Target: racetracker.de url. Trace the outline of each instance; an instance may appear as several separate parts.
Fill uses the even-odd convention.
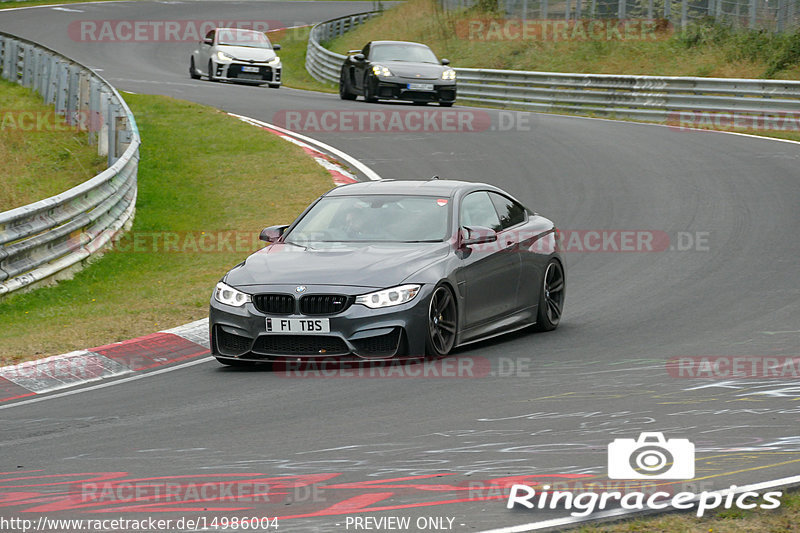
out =
[[[255,530],[260,531],[278,529],[278,518],[262,516],[258,517],[207,517],[168,519],[164,519],[149,517],[138,519],[123,518],[103,519],[56,519],[43,516],[34,519],[13,517],[0,517],[0,531],[7,532],[20,532],[24,533],[37,531],[50,533],[79,531],[98,532],[118,531],[123,532],[151,532],[179,530],[251,531]]]

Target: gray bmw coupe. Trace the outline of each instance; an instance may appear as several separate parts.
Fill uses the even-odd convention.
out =
[[[386,180],[346,185],[333,189],[312,203],[292,224],[265,228],[260,237],[269,244],[229,271],[216,286],[210,304],[210,338],[212,354],[224,365],[245,365],[257,362],[344,359],[386,359],[398,356],[437,357],[448,354],[454,347],[533,325],[544,331],[558,327],[565,298],[565,268],[554,223],[526,208],[504,191],[487,184],[433,179],[429,181],[402,181]]]

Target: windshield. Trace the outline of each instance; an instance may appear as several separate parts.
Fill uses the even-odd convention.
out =
[[[384,44],[380,45],[373,45],[370,60],[375,61],[401,61],[431,63],[438,64],[439,62],[434,53],[427,47],[423,45],[413,44]]]
[[[286,236],[285,242],[296,244],[311,242],[441,242],[447,237],[450,203],[447,199],[424,196],[370,195],[322,198]]]
[[[218,30],[218,45],[223,45],[249,47],[255,48],[268,49],[272,48],[271,43],[264,33],[250,30]]]

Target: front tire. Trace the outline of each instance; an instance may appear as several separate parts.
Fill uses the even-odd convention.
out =
[[[279,83],[271,83],[269,84],[268,84],[270,88],[276,89],[280,88],[281,84]]]
[[[339,93],[340,99],[345,100],[356,100],[356,94],[352,93],[349,89],[345,72],[342,72],[340,77],[339,88]]]
[[[550,331],[554,330],[558,327],[562,315],[565,296],[565,276],[562,264],[556,259],[551,259],[548,263],[544,273],[537,314],[537,321],[536,328],[540,331]]]
[[[208,66],[207,77],[209,81],[217,81],[213,74],[213,64],[211,60],[208,61]]]
[[[194,57],[191,57],[190,61],[190,65],[189,72],[191,79],[195,79],[196,80],[201,78],[200,74],[196,71]]]
[[[431,357],[440,357],[445,356],[451,351],[455,344],[457,328],[457,311],[455,299],[451,290],[445,285],[439,285],[434,291],[430,299],[428,315],[428,325],[426,335],[426,354]]]
[[[455,102],[441,102],[438,104],[442,107],[452,107],[454,103]]]
[[[371,80],[367,73],[364,77],[364,99],[366,102],[373,103],[378,101],[378,99],[375,95],[373,91]]]

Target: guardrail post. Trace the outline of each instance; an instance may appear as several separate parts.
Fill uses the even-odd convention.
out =
[[[618,0],[618,19],[623,20],[626,16],[627,0]],[[669,2],[669,0],[665,0],[665,2]]]
[[[670,20],[671,16],[671,0],[664,0],[664,19]]]
[[[109,106],[110,96],[104,88],[101,88],[98,94],[100,118],[102,118],[102,124],[98,132],[98,155],[103,156],[109,156],[109,117],[110,111]]]
[[[116,147],[117,149],[116,140],[116,120],[118,107],[109,94],[108,113],[108,121],[107,119],[108,127],[108,165],[111,166],[117,158]]]
[[[81,131],[86,131],[90,128],[91,114],[89,108],[89,94],[90,76],[88,72],[80,71],[79,73],[78,96],[78,120],[77,125]]]
[[[67,102],[68,80],[68,69],[67,65],[59,61],[58,63],[56,92],[55,105],[56,112],[63,115],[66,109]]]
[[[47,68],[48,72],[47,77],[47,84],[45,101],[49,104],[55,104],[57,98],[58,92],[59,63],[57,58],[51,54],[48,59],[48,63]]]
[[[579,21],[582,17],[582,0],[576,0],[575,13],[575,19]]]
[[[751,29],[756,27],[757,18],[756,17],[757,4],[757,0],[750,0],[749,7],[749,26]]]
[[[688,21],[688,0],[681,0],[681,28],[684,29],[686,28]]]
[[[648,3],[648,19],[652,20],[654,16],[654,0],[649,0]]]
[[[565,13],[564,17],[566,21],[570,19],[571,5],[571,1],[569,0],[565,0]]]
[[[541,18],[546,20],[548,16],[548,0],[540,0],[542,1],[541,8]]]
[[[89,117],[88,140],[89,144],[92,145],[98,142],[98,134],[101,127],[100,97],[99,84],[94,77],[91,77],[89,83],[88,105],[89,109]]]
[[[67,95],[65,115],[66,123],[72,126],[76,125],[77,114],[79,103],[79,71],[76,66],[70,65],[68,68],[68,76]]]
[[[32,47],[26,45],[22,47],[23,63],[21,67],[22,76],[21,83],[25,88],[32,88],[33,73],[32,70],[33,64],[32,57],[33,59]]]

